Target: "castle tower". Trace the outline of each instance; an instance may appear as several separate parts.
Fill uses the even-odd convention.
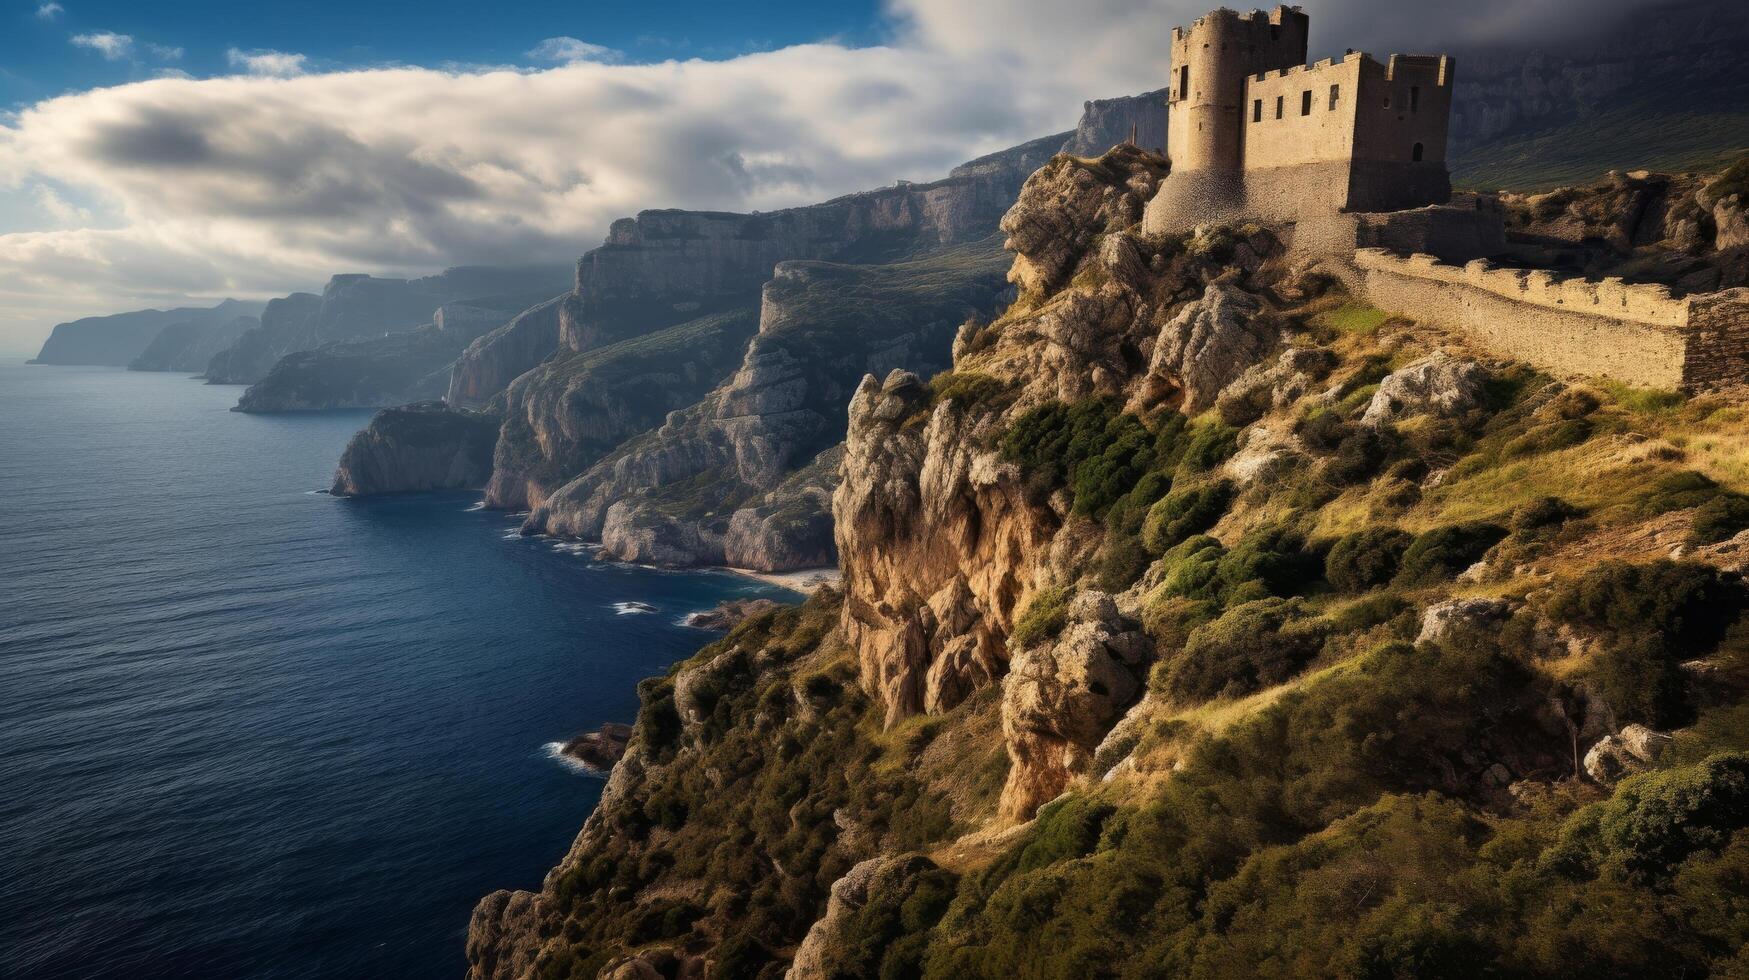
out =
[[[1243,16],[1229,9],[1214,10],[1186,28],[1173,29],[1171,54],[1172,76],[1169,92],[1168,141],[1174,173],[1235,172],[1243,169],[1243,101],[1247,77],[1256,73],[1306,64],[1310,19],[1296,7],[1279,6],[1267,15],[1257,10]]]
[[[1244,101],[1247,78],[1253,74],[1306,63],[1310,19],[1296,7],[1279,6],[1267,14],[1258,10],[1245,15],[1223,8],[1201,17],[1186,28],[1174,28],[1171,41],[1172,69],[1168,103],[1168,151],[1173,169],[1160,195],[1175,203],[1191,224],[1222,219],[1243,204],[1244,136]]]
[[[1452,58],[1438,55],[1394,55],[1385,63],[1352,49],[1342,56],[1307,64],[1309,18],[1294,7],[1280,6],[1269,13],[1216,10],[1172,32],[1167,131],[1171,171],[1145,212],[1144,229],[1152,233],[1180,233],[1200,224],[1255,221],[1299,227],[1351,214],[1391,212],[1447,203],[1452,196],[1445,158],[1454,69]]]

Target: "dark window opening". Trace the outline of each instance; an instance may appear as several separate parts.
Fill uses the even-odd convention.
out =
[[[1329,110],[1333,111],[1338,107],[1340,88],[1339,84],[1331,84],[1329,94]]]
[[[1420,90],[1419,86],[1410,86],[1410,103],[1409,107],[1411,112],[1418,111]]]
[[[1412,162],[1422,162],[1424,159],[1424,145],[1418,142],[1413,145],[1412,150]]]
[[[1310,115],[1312,110],[1312,93],[1309,89],[1302,93],[1302,101],[1301,112],[1302,116]]]
[[[1388,109],[1391,108],[1392,101],[1391,97],[1388,92],[1384,97],[1384,108]]]
[[[1263,104],[1261,99],[1254,100],[1252,122],[1260,122],[1262,118]]]
[[[1278,40],[1280,36],[1280,27],[1277,25],[1271,25],[1270,32],[1271,36],[1271,40]]]
[[[1179,88],[1179,99],[1188,99],[1189,95],[1188,89],[1189,71],[1188,65],[1180,67]]]
[[[1284,96],[1277,96],[1275,103],[1275,117],[1278,121],[1284,117]]]

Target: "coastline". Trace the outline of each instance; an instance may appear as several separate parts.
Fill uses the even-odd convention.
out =
[[[823,586],[838,586],[843,578],[838,566],[826,566],[783,572],[763,572],[750,569],[722,566],[722,570],[795,592],[805,597],[811,595]]]

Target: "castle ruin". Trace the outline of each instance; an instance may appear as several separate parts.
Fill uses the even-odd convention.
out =
[[[1217,10],[1173,32],[1167,146],[1174,168],[1146,217],[1150,231],[1181,231],[1200,223],[1245,217],[1269,222],[1345,212],[1385,212],[1446,203],[1452,195],[1445,160],[1455,62],[1448,56],[1393,55],[1383,64],[1362,51],[1307,64],[1309,18],[1296,7],[1279,6],[1271,13]]]
[[[1143,230],[1154,234],[1181,233],[1203,224],[1254,222],[1274,226],[1297,255],[1322,259],[1354,292],[1376,306],[1466,335],[1478,345],[1560,374],[1606,376],[1632,384],[1692,390],[1738,386],[1749,380],[1749,288],[1678,298],[1663,287],[1559,278],[1547,271],[1500,268],[1486,260],[1509,254],[1501,205],[1492,195],[1454,194],[1445,163],[1455,64],[1447,55],[1393,55],[1384,63],[1361,51],[1307,64],[1309,18],[1296,7],[1278,6],[1272,12],[1216,10],[1173,32],[1166,132],[1171,170],[1145,211]]]

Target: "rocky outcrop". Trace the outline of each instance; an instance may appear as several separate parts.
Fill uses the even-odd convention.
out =
[[[228,299],[211,308],[180,308],[168,310],[145,310],[86,318],[56,325],[32,363],[125,366],[141,356],[164,330],[174,327],[179,334],[210,329],[235,322],[236,318],[259,315],[263,309],[263,304]]]
[[[1219,394],[1272,350],[1280,329],[1261,317],[1262,301],[1221,283],[1210,286],[1202,297],[1184,307],[1166,326],[1154,348],[1144,385],[1153,395],[1177,388],[1185,413],[1195,414],[1213,406]]]
[[[769,599],[757,598],[751,599],[726,601],[711,610],[689,614],[684,620],[684,626],[699,629],[726,631],[732,629],[743,621],[781,608],[781,604]]]
[[[946,366],[953,335],[966,318],[991,313],[1003,291],[1001,260],[989,241],[931,258],[872,266],[786,261],[763,290],[759,329],[732,375],[695,406],[671,416],[660,428],[624,445],[536,506],[526,525],[531,531],[598,539],[609,552],[625,559],[673,565],[723,564],[769,571],[820,566],[833,558],[827,502],[832,484],[817,456],[844,437],[848,396],[862,374],[908,364],[929,372]],[[815,473],[798,480],[791,475],[808,469]]]
[[[598,771],[607,772],[623,757],[632,734],[632,727],[626,724],[609,722],[602,725],[596,730],[582,734],[566,742],[561,748],[562,754]]]
[[[1489,373],[1477,361],[1435,354],[1389,374],[1381,382],[1361,419],[1364,424],[1378,426],[1414,415],[1429,414],[1440,417],[1456,416],[1479,405]]]
[[[237,411],[256,413],[383,407],[443,398],[455,359],[468,344],[512,317],[523,301],[521,296],[447,303],[435,310],[431,324],[366,340],[331,343],[313,350],[291,353],[277,361],[264,379],[247,389],[239,400]]]
[[[281,357],[339,342],[371,339],[433,323],[438,307],[463,301],[488,302],[489,306],[523,309],[564,291],[570,284],[569,270],[563,267],[533,266],[525,267],[455,267],[437,275],[414,279],[394,279],[352,274],[331,277],[320,298],[299,293],[268,304],[259,327],[245,333],[233,347],[215,356],[208,366],[207,377],[210,383],[253,384],[264,379]]]
[[[1669,734],[1655,731],[1640,724],[1629,724],[1618,733],[1604,736],[1588,750],[1584,758],[1584,770],[1594,781],[1610,786],[1631,775],[1645,770],[1655,763],[1672,738]]]
[[[1013,653],[1003,683],[1002,719],[1004,738],[1011,764],[998,809],[1005,819],[1023,820],[1063,791],[1074,776],[1088,773],[1102,740],[1142,690],[1152,644],[1136,623],[1121,616],[1111,595],[1085,591],[1071,601],[1064,631],[1056,638],[1037,643]]]
[[[231,345],[246,332],[259,326],[259,317],[252,315],[242,315],[226,321],[197,320],[174,323],[163,328],[141,354],[129,363],[129,369],[139,371],[171,371],[197,373],[203,371],[213,355]]]
[[[450,409],[439,402],[426,402],[381,411],[349,443],[341,457],[330,493],[340,496],[364,496],[386,493],[475,488],[483,486],[490,473],[491,454],[498,428],[497,419],[491,415]]]
[[[1464,598],[1450,600],[1432,605],[1423,613],[1420,630],[1415,643],[1444,643],[1465,634],[1474,635],[1497,629],[1510,615],[1510,606],[1502,600],[1483,598]]]

